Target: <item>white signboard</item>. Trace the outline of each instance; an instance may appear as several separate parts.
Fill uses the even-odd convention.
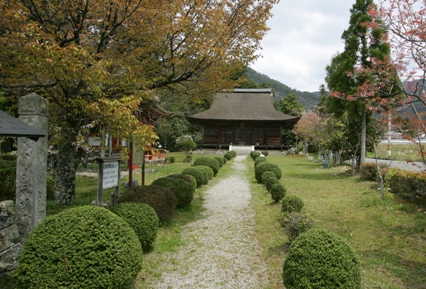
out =
[[[103,164],[103,189],[107,189],[115,187],[119,185],[118,183],[119,177],[119,162],[106,162],[104,163]]]

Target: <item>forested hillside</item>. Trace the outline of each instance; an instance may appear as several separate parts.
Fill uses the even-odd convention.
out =
[[[272,87],[274,94],[274,100],[277,101],[282,98],[289,94],[294,93],[298,102],[303,105],[306,110],[312,108],[319,103],[320,99],[319,92],[312,92],[300,91],[296,89],[293,89],[282,83],[276,80],[274,80],[263,74],[259,73],[252,69],[248,67],[247,70],[247,74],[248,78],[254,82],[259,85],[264,84],[268,84],[267,88],[268,87]]]

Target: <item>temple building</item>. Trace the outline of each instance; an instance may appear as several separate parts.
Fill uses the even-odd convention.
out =
[[[202,147],[226,147],[230,145],[253,146],[260,148],[282,148],[282,129],[292,129],[299,119],[298,117],[287,115],[275,109],[273,99],[272,90],[270,89],[236,89],[217,93],[213,98],[211,106],[208,110],[187,116],[189,122],[203,126],[203,140]]]

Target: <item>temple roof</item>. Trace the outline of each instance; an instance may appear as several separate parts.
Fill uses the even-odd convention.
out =
[[[217,93],[213,98],[211,106],[208,110],[202,112],[187,116],[188,120],[195,122],[200,122],[204,123],[210,121],[251,121],[274,122],[278,122],[287,126],[296,124],[300,117],[291,116],[278,111],[275,108],[271,89],[236,89],[232,91]]]
[[[40,137],[46,136],[46,133],[34,128],[26,123],[10,115],[5,112],[0,110],[0,137],[6,137],[4,136],[15,137],[27,137],[31,139],[36,140]]]

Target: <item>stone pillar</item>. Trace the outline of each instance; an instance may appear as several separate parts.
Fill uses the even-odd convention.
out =
[[[17,164],[16,179],[16,219],[22,243],[26,239],[33,228],[46,217],[46,189],[48,145],[47,142],[48,118],[48,101],[37,94],[33,93],[19,98],[19,119],[28,124],[34,128],[46,133],[46,137],[41,137],[36,141],[23,137],[18,138]]]

